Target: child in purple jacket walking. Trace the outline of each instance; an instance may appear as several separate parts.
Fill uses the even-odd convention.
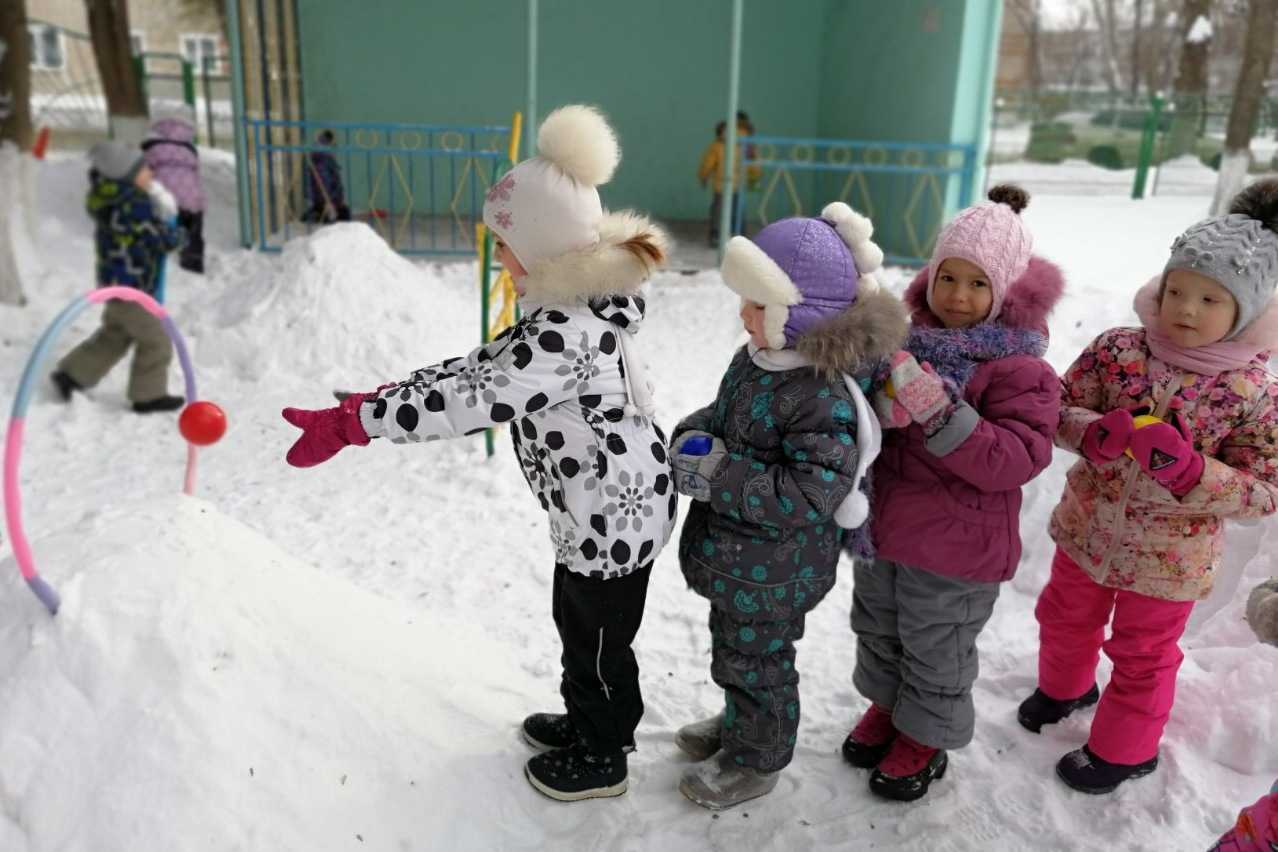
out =
[[[177,116],[155,120],[142,146],[146,164],[163,186],[171,192],[178,204],[177,224],[185,232],[186,238],[179,255],[179,265],[184,269],[199,274],[204,272],[203,218],[206,205],[206,196],[200,176],[198,151],[194,144],[195,127],[186,117]]]
[[[905,350],[892,357],[890,379],[875,401],[886,428],[883,450],[874,467],[873,531],[877,560],[855,562],[852,624],[858,640],[854,685],[872,704],[843,743],[844,757],[855,766],[874,769],[869,781],[871,792],[897,800],[917,800],[947,768],[946,750],[964,747],[972,740],[975,718],[971,687],[978,673],[976,639],[991,614],[1001,583],[1013,577],[1021,552],[1018,525],[1022,486],[1048,467],[1059,418],[1059,379],[1042,357],[1047,345],[1046,317],[1063,291],[1063,278],[1055,266],[1031,254],[1032,237],[1019,215],[1029,197],[1017,187],[999,186],[989,193],[990,202],[964,210],[940,233],[931,261],[905,291],[913,325]]]

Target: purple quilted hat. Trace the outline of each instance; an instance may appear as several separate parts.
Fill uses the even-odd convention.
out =
[[[767,225],[752,240],[734,236],[726,250],[722,271],[726,284],[745,299],[765,306],[765,330],[772,348],[792,347],[798,338],[823,321],[851,307],[862,287],[878,287],[871,274],[882,264],[882,253],[870,239],[873,230],[869,220],[837,202],[827,205],[820,218],[789,218]]]

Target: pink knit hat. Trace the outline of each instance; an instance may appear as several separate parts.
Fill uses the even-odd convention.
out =
[[[1019,214],[1028,204],[1029,194],[1015,185],[998,185],[988,192],[989,202],[976,205],[961,211],[942,231],[938,237],[928,268],[927,304],[931,307],[937,272],[944,261],[951,258],[959,258],[979,266],[989,278],[993,293],[991,309],[985,321],[990,322],[997,318],[1008,290],[1027,270],[1032,252],[1032,237]]]

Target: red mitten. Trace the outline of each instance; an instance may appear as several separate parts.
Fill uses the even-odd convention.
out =
[[[1201,479],[1205,466],[1204,456],[1195,449],[1183,420],[1179,415],[1173,414],[1170,422],[1155,423],[1134,431],[1131,438],[1130,446],[1133,456],[1144,472],[1178,497],[1182,497],[1194,488]]]
[[[1098,466],[1108,464],[1119,458],[1128,447],[1134,431],[1134,426],[1132,414],[1123,408],[1110,411],[1087,427],[1082,442],[1081,450],[1084,457]]]
[[[351,394],[337,407],[319,410],[309,410],[294,408],[285,408],[281,414],[287,422],[303,430],[303,434],[295,442],[286,455],[287,464],[297,467],[311,467],[327,461],[346,445],[366,446],[370,441],[360,421],[359,408],[362,403],[373,396],[368,394]]]

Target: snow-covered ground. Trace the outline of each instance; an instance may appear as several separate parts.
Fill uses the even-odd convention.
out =
[[[1235,596],[1192,630],[1160,770],[1109,798],[1070,793],[1052,774],[1057,757],[1085,741],[1090,711],[1035,737],[1016,725],[1015,704],[1035,686],[1036,627],[1031,612],[1052,552],[1045,528],[1069,459],[1064,455],[1025,492],[1025,558],[982,637],[977,736],[924,801],[906,806],[873,799],[863,773],[842,763],[838,746],[865,704],[849,683],[855,644],[848,627],[850,571],[812,616],[799,652],[804,715],[797,757],[773,795],[716,816],[685,801],[674,788],[686,762],[671,742],[675,727],[716,710],[722,698],[709,679],[705,602],[683,588],[673,545],[659,558],[637,646],[647,709],[630,762],[631,792],[618,799],[566,805],[540,797],[521,777],[528,750],[515,731],[523,714],[558,706],[558,642],[550,616],[551,553],[542,516],[501,440],[497,457],[486,461],[480,440],[346,450],[321,468],[293,470],[282,459],[296,432],[278,417],[283,405],[328,406],[332,387],[366,388],[475,345],[479,326],[474,264],[407,263],[362,225],[335,226],[268,256],[234,249],[233,168],[217,153],[205,155],[212,199],[208,277],[169,268],[170,308],[192,346],[202,395],[223,405],[232,423],[225,440],[203,453],[197,499],[178,496],[184,452],[172,417],[138,418],[125,410],[123,366],[89,396],[64,407],[43,387],[29,410],[22,477],[26,520],[40,568],[66,599],[60,615],[50,619],[20,581],[7,542],[0,548],[0,848],[6,852],[165,850],[768,850],[845,849],[991,850],[1203,849],[1278,776],[1278,651],[1255,643]],[[1130,320],[1133,290],[1160,268],[1173,235],[1203,214],[1205,198],[1058,197],[1043,194],[1026,211],[1040,251],[1066,268],[1071,290],[1055,315],[1050,360],[1061,369],[1098,331]],[[654,283],[644,342],[665,424],[709,399],[739,337],[734,299],[713,272],[662,276]],[[84,163],[65,158],[41,166],[40,266],[23,283],[31,304],[0,311],[0,404],[8,403],[35,340],[60,308],[91,285],[91,240],[83,211]],[[61,355],[97,323],[90,312],[58,341]],[[1278,533],[1272,524],[1249,530],[1254,547],[1273,553]],[[1243,585],[1276,573],[1272,556],[1251,559]]]

